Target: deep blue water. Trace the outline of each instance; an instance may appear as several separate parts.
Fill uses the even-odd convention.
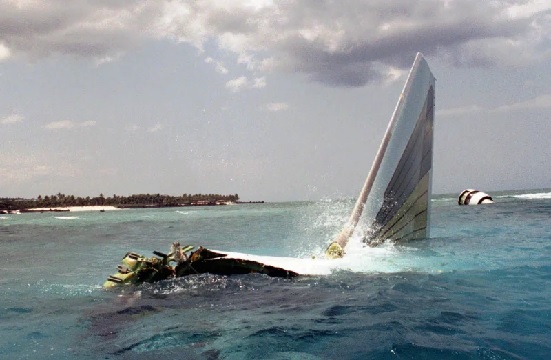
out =
[[[320,253],[347,218],[353,202],[341,201],[243,205],[220,207],[164,209],[99,212],[0,215],[0,359],[418,359],[551,359],[551,191],[543,191],[492,194],[497,204],[483,206],[459,207],[454,196],[436,196],[432,203],[430,239],[372,249],[353,245],[340,269],[330,275],[280,279],[257,275],[225,276],[199,275],[114,291],[103,291],[100,286],[128,250],[150,255],[152,250],[166,251],[173,240],[217,249],[267,255],[308,257]]]

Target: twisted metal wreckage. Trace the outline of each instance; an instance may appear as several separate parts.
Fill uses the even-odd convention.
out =
[[[344,257],[347,242],[354,232],[362,214],[372,221],[369,227],[371,235],[364,241],[371,246],[387,240],[400,242],[429,237],[430,198],[432,182],[432,166],[435,87],[435,79],[422,55],[418,52],[372,165],[350,217],[342,230],[326,250],[325,257],[331,259]],[[299,266],[303,261],[291,263],[286,259],[274,257],[253,257],[248,254],[229,253],[214,251],[201,247],[192,252],[193,246],[181,247],[179,243],[174,243],[169,254],[154,252],[156,256],[148,258],[132,252],[127,253],[118,268],[118,272],[108,278],[103,287],[113,287],[126,284],[137,284],[202,273],[209,273],[227,275],[234,274],[257,273],[286,278],[309,274],[305,268]],[[310,261],[322,261],[326,259],[312,260]]]
[[[155,256],[148,258],[133,252],[128,252],[122,260],[122,264],[117,267],[118,272],[110,276],[104,284],[104,288],[109,288],[124,284],[140,284],[146,282],[151,283],[167,279],[196,274],[207,273],[222,275],[257,273],[265,274],[270,276],[287,278],[299,276],[296,272],[250,260],[229,258],[223,253],[209,250],[201,246],[195,251],[191,251],[194,247],[190,245],[182,248],[180,243],[176,242],[172,244],[170,253],[166,254],[154,251]]]

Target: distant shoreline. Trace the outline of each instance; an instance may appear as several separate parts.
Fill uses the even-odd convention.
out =
[[[34,208],[24,209],[20,210],[21,213],[30,212],[71,212],[94,211],[115,211],[123,209],[113,206],[72,206],[68,207],[54,207],[38,208]]]
[[[240,199],[238,194],[231,194],[227,195],[219,194],[189,194],[185,193],[180,196],[175,196],[157,193],[158,194],[133,194],[129,196],[119,196],[115,194],[111,197],[106,197],[102,194],[93,198],[89,196],[83,197],[59,193],[51,195],[39,195],[35,198],[29,199],[19,198],[0,197],[0,214],[13,214],[22,212],[67,211],[101,211],[125,208],[157,208],[166,207],[201,206],[232,205],[238,203]]]
[[[13,213],[60,212],[73,212],[94,211],[98,211],[102,212],[107,211],[118,211],[128,209],[154,208],[177,207],[204,206],[218,206],[242,204],[264,204],[266,201],[239,201],[235,202],[197,202],[174,205],[120,205],[116,206],[108,205],[103,206],[101,205],[79,206],[57,207],[49,207],[31,208],[16,210]]]

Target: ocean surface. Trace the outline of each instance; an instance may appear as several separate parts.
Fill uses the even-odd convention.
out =
[[[458,207],[455,195],[435,196],[432,202],[430,239],[373,248],[362,247],[359,236],[353,239],[345,257],[330,274],[283,279],[254,274],[234,276],[197,275],[108,292],[100,287],[108,275],[113,274],[125,253],[131,250],[151,257],[153,249],[166,252],[173,241],[216,249],[264,255],[310,258],[321,253],[346,220],[353,205],[353,200],[251,204],[231,206],[129,210],[108,212],[44,213],[0,216],[0,359],[405,359],[551,359],[551,190],[492,193],[496,204]]]

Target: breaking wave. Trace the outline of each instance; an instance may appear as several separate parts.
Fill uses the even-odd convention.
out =
[[[551,199],[551,192],[541,192],[537,193],[530,193],[526,194],[512,195],[511,197],[522,199],[538,200],[543,199]]]

